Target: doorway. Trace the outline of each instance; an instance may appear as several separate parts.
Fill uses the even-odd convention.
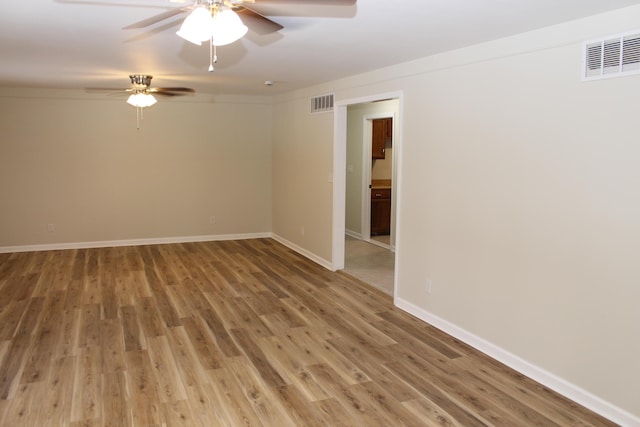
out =
[[[393,188],[396,167],[393,154],[393,123],[397,104],[396,100],[390,100],[381,108],[389,108],[388,112],[369,114],[364,115],[364,137],[362,143],[363,172],[362,179],[362,208],[361,239],[392,251],[395,246],[395,200]],[[347,212],[349,209],[349,187],[347,183]],[[347,148],[347,161],[349,169],[349,148]],[[346,228],[349,235],[350,225],[347,220]],[[348,140],[347,145],[358,142]],[[380,104],[373,104],[376,108],[380,108]]]
[[[349,235],[352,229],[348,232],[346,227],[347,219],[346,200],[347,174],[361,173],[355,164],[347,165],[347,141],[354,135],[348,135],[354,127],[348,110],[364,109],[363,118],[365,113],[371,115],[377,114],[382,117],[393,117],[393,148],[394,168],[392,180],[392,198],[395,207],[392,211],[391,226],[394,242],[393,246],[397,248],[400,242],[394,237],[398,235],[399,225],[395,219],[399,216],[401,196],[401,183],[398,179],[401,161],[401,148],[402,144],[401,125],[402,92],[389,93],[336,102],[334,112],[333,204],[332,266],[334,270],[343,270],[345,266],[345,236]],[[371,191],[366,183],[366,190],[362,183],[366,179],[361,179],[360,205],[364,204],[360,216],[363,225],[362,217],[370,216],[370,203]],[[367,112],[372,105],[381,106],[382,101],[395,100],[396,106],[392,111]],[[393,281],[395,285],[397,273],[395,258],[397,253],[395,250],[391,255],[393,259]],[[365,121],[358,122],[360,132],[364,133],[366,128]],[[368,167],[371,174],[371,150],[367,156],[369,160]],[[364,234],[360,231],[358,236],[348,236],[361,239]],[[362,158],[362,165],[366,163],[365,154],[361,154]],[[369,204],[365,201],[368,192]],[[369,125],[373,117],[368,117]],[[391,293],[395,296],[395,286]],[[369,211],[365,214],[367,204]],[[358,231],[363,228],[358,225]]]

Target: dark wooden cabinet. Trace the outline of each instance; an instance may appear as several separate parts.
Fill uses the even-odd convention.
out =
[[[390,145],[392,141],[393,127],[393,122],[392,118],[386,118],[382,119],[376,119],[372,120],[372,159],[385,159],[385,147],[387,143]]]
[[[370,235],[390,235],[391,213],[391,180],[387,179],[383,180],[379,179],[372,180],[371,195],[371,212]],[[385,147],[391,147],[393,130],[393,118],[372,119],[372,159],[385,159],[386,156]],[[374,186],[374,181],[377,181]]]
[[[387,119],[373,119],[372,122],[372,159],[385,159],[385,145],[387,137],[387,125],[386,123]]]
[[[380,189],[372,188],[371,191],[371,216],[370,235],[390,235],[391,211],[391,188]]]

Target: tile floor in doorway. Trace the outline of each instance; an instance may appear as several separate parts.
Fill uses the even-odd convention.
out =
[[[390,295],[393,295],[395,254],[390,250],[355,238],[350,236],[346,236],[345,241],[345,272],[381,290]]]
[[[390,236],[388,235],[381,235],[379,236],[371,236],[371,241],[377,242],[390,246]]]

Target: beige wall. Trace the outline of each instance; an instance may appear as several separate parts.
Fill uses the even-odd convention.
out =
[[[332,167],[333,115],[329,113],[310,114],[309,109],[310,102],[308,97],[290,99],[287,103],[279,103],[274,106],[274,116],[279,119],[274,120],[273,151],[273,233],[289,244],[311,254],[321,263],[331,259],[332,205]]]
[[[360,75],[282,97],[275,116],[275,127],[287,127],[290,111],[301,107],[304,95],[334,91],[339,102],[394,91],[402,91],[402,150],[400,154],[400,195],[398,211],[396,303],[426,318],[436,319],[488,348],[499,349],[503,355],[606,413],[628,414],[627,423],[640,423],[640,309],[640,189],[640,146],[637,122],[640,75],[586,83],[581,82],[581,41],[635,29],[640,21],[640,6],[631,8]],[[314,118],[295,115],[296,134],[312,133],[314,143],[302,142],[281,130],[273,164],[294,154],[299,160],[311,157],[308,150],[323,147],[311,171],[283,170],[273,184],[279,200],[288,200],[290,205],[274,210],[274,224],[315,223],[319,216],[327,214],[328,196],[318,197],[315,212],[301,212],[294,200],[307,198],[308,188],[291,183],[318,177],[330,166],[331,121],[316,122]],[[327,255],[332,237],[321,220],[323,229],[313,242],[301,242],[306,249]],[[431,295],[424,290],[427,278],[434,282]]]
[[[136,132],[136,111],[122,100],[105,96],[91,98],[81,93],[8,89],[4,88],[0,95],[0,247],[139,239],[165,238],[271,232],[271,103],[261,99],[243,99],[215,102],[204,98],[161,100],[153,107],[145,110],[141,128]],[[48,223],[55,224],[56,232],[47,232]],[[215,216],[215,224],[210,224],[211,215]]]
[[[386,142],[385,147],[385,159],[373,159],[372,175],[372,179],[392,179],[393,151],[393,144],[389,142]]]

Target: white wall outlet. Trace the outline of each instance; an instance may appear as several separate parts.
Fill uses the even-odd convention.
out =
[[[353,173],[354,170],[354,166],[351,164],[350,163],[347,167],[347,172],[352,173]]]
[[[50,232],[54,232],[56,231],[56,227],[55,224],[51,223],[49,223],[47,227],[49,233]]]
[[[211,215],[213,216],[210,216],[209,220],[210,224],[214,224],[216,223],[216,219],[215,216]]]
[[[431,279],[427,279],[426,282],[426,292],[429,294],[433,293],[432,292],[432,281]]]
[[[305,234],[305,230],[304,226],[302,226],[300,232],[303,237]]]

